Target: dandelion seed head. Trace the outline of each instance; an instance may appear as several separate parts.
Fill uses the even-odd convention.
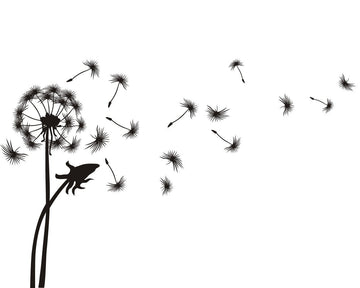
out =
[[[108,191],[113,192],[121,191],[125,189],[125,184],[126,180],[124,176],[122,176],[119,181],[118,181],[115,183],[108,183],[107,186],[109,187]]]
[[[162,195],[168,194],[170,191],[171,193],[171,191],[173,187],[171,182],[165,175],[165,178],[160,178],[161,185]]]
[[[99,68],[97,62],[92,60],[86,60],[86,61],[82,63],[87,66],[88,66],[91,71],[91,77],[94,78],[94,76],[95,76],[99,77]]]
[[[138,134],[139,126],[139,122],[137,122],[131,121],[130,124],[130,129],[127,133],[126,132],[123,136],[127,138],[135,138]]]
[[[182,102],[181,105],[182,107],[187,108],[190,113],[190,118],[191,118],[196,115],[197,109],[197,105],[193,102],[189,100],[185,99],[184,100],[183,104]]]
[[[237,138],[235,135],[232,140],[232,141],[231,145],[225,148],[224,149],[228,152],[236,152],[238,149],[240,145],[240,138]]]
[[[161,159],[169,160],[168,161],[167,165],[171,163],[173,166],[173,168],[177,173],[179,168],[183,168],[182,160],[180,158],[179,154],[175,151],[170,151],[167,153],[163,153],[163,156],[162,154]]]
[[[85,120],[81,117],[77,119],[76,120],[78,124],[77,126],[78,126],[77,132],[81,132],[85,130],[86,126]]]
[[[233,70],[237,67],[239,66],[243,66],[243,64],[240,60],[236,59],[232,61],[229,66],[231,70]]]
[[[8,142],[4,145],[1,145],[2,152],[8,162],[13,165],[14,164],[18,164],[22,161],[24,161],[27,155],[27,154],[19,152],[20,147],[14,149],[12,145],[12,142],[8,140],[5,141]]]
[[[339,85],[340,87],[346,90],[352,91],[355,86],[355,84],[349,82],[349,79],[346,79],[343,73],[341,77],[340,76]]]
[[[283,111],[283,115],[285,115],[292,111],[294,107],[293,103],[287,95],[285,93],[284,97],[279,97],[279,101],[284,105],[280,107],[284,109]]]
[[[108,133],[105,132],[104,129],[97,126],[96,129],[96,134],[91,136],[94,140],[91,142],[87,144],[86,149],[90,149],[92,153],[98,152],[100,150],[106,146],[109,141],[109,137]]]
[[[208,106],[207,105],[208,109],[207,107],[208,118],[212,121],[219,121],[224,119],[229,116],[226,113],[230,110],[226,108],[219,110],[217,106],[214,110],[212,107]]]
[[[327,99],[327,103],[325,107],[324,106],[323,111],[327,113],[331,110],[332,110],[333,106],[333,102],[329,99]]]
[[[116,83],[116,82],[121,84],[125,90],[128,86],[128,80],[126,75],[122,74],[112,74],[111,76],[112,78],[110,80],[111,83]]]
[[[80,144],[80,140],[75,137],[77,136],[73,137],[72,142],[69,144],[64,146],[64,150],[68,152],[75,152],[79,146]]]

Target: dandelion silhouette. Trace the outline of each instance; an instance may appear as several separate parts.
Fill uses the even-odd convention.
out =
[[[123,175],[118,182],[115,175],[115,174],[109,163],[109,162],[106,157],[105,160],[106,165],[109,167],[109,168],[114,178],[115,183],[108,183],[107,187],[108,186],[109,187],[108,191],[115,192],[119,191],[124,190],[125,186],[126,179],[125,179]]]
[[[25,160],[26,156],[28,156],[27,154],[19,152],[20,147],[14,149],[10,140],[5,140],[7,141],[6,145],[1,145],[1,148],[6,160],[11,164],[19,164],[20,162]]]
[[[135,138],[138,134],[139,129],[139,125],[138,122],[131,121],[130,124],[130,128],[123,126],[118,123],[111,118],[110,117],[106,117],[106,119],[112,122],[118,126],[128,131],[124,134],[122,135],[126,138]]]
[[[175,151],[170,151],[168,152],[163,154],[160,158],[163,159],[168,160],[168,164],[172,163],[173,167],[173,169],[177,172],[178,172],[178,168],[183,168],[182,160],[180,158],[179,154]]]
[[[349,79],[346,79],[343,73],[341,77],[340,76],[339,85],[340,87],[346,90],[348,90],[352,91],[355,86],[355,84],[349,82]]]
[[[173,187],[171,182],[165,175],[165,178],[161,178],[160,180],[161,184],[162,195],[168,194],[170,191],[171,193],[171,191]]]
[[[126,76],[123,74],[115,74],[111,75],[112,79],[109,81],[112,83],[117,83],[117,87],[115,92],[113,96],[109,102],[108,103],[108,109],[111,106],[112,102],[117,94],[118,90],[118,89],[120,85],[121,84],[125,90],[127,90],[126,89],[128,85],[127,81],[128,81]]]
[[[232,61],[229,66],[231,70],[235,70],[233,69],[237,68],[241,76],[242,82],[245,83],[245,81],[243,77],[242,73],[239,67],[242,66],[243,66],[243,64],[240,60],[236,59]]]
[[[72,166],[68,161],[66,164],[70,169],[70,173],[64,175],[60,175],[56,174],[55,177],[59,179],[66,179],[63,183],[54,194],[46,203],[40,214],[36,227],[33,240],[31,256],[31,261],[30,284],[30,288],[36,288],[36,279],[35,275],[36,267],[36,251],[38,236],[42,221],[45,215],[49,215],[50,208],[54,202],[66,186],[66,194],[72,186],[72,192],[75,196],[75,189],[85,189],[80,185],[94,179],[86,178],[95,171],[99,166],[98,164],[84,164],[76,167]],[[39,287],[44,287],[45,284],[40,284],[39,282]]]
[[[70,142],[68,138],[72,129],[69,125],[69,117],[73,120],[79,116],[81,108],[81,104],[77,101],[74,93],[67,90],[62,90],[56,85],[51,85],[42,89],[38,86],[34,86],[24,93],[20,99],[19,104],[14,113],[15,118],[14,125],[15,130],[21,134],[26,147],[30,150],[34,150],[40,148],[41,144],[45,142],[45,193],[46,203],[50,202],[50,163],[49,158],[53,148],[62,149],[69,152],[75,152],[80,142],[75,135]],[[40,273],[39,287],[44,287],[45,283],[47,254],[48,237],[50,213],[49,210],[46,215],[43,244]],[[73,125],[72,126],[77,127],[72,120]]]
[[[109,135],[104,130],[104,128],[101,128],[97,126],[96,129],[96,134],[91,136],[94,140],[86,145],[86,149],[91,149],[92,154],[93,153],[97,152],[106,146],[109,141]]]
[[[328,98],[326,103],[320,100],[313,97],[310,97],[311,100],[317,101],[325,105],[325,106],[322,110],[327,113],[333,108],[333,102],[329,99]]]
[[[91,71],[91,77],[94,78],[95,74],[98,78],[99,76],[99,68],[97,62],[92,60],[86,60],[86,61],[82,63],[89,68],[82,71],[66,81],[66,82],[70,82],[74,80],[75,78],[84,73],[88,71]]]
[[[190,116],[190,118],[194,117],[197,111],[197,105],[193,102],[189,100],[186,99],[185,98],[183,103],[180,103],[182,107],[187,108],[185,112],[179,117],[175,120],[169,123],[167,127],[169,127],[173,125],[173,124],[179,120],[188,112],[189,112]]]
[[[229,144],[230,145],[224,148],[224,149],[229,152],[236,152],[238,149],[240,145],[240,138],[238,138],[235,136],[233,137],[232,142],[229,141],[225,139],[221,136],[219,135],[217,131],[213,130],[211,130],[213,133],[217,135],[220,139]]]
[[[284,105],[280,107],[284,109],[283,111],[283,115],[285,115],[292,111],[294,107],[293,103],[287,95],[285,93],[284,97],[279,97],[279,101]]]
[[[208,118],[212,121],[220,121],[229,116],[226,113],[230,110],[226,108],[219,110],[217,106],[214,110],[211,106],[207,106],[208,108],[207,107]]]

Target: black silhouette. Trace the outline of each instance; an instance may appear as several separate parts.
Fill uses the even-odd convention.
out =
[[[49,215],[49,211],[51,206],[62,191],[66,185],[66,193],[68,193],[68,190],[73,186],[72,192],[75,196],[75,189],[84,189],[84,187],[79,186],[93,179],[87,177],[95,171],[99,166],[98,164],[84,164],[76,167],[72,166],[67,160],[66,164],[70,169],[69,173],[65,175],[55,175],[56,178],[61,179],[66,179],[63,183],[45,205],[40,214],[36,227],[33,240],[31,258],[30,284],[30,288],[35,288],[36,284],[36,279],[35,275],[36,267],[36,253],[37,241],[40,228],[42,222],[45,215]],[[39,283],[39,287],[43,287],[45,286]]]
[[[229,141],[225,139],[221,136],[219,135],[217,131],[213,130],[211,130],[213,133],[217,135],[220,139],[229,144],[230,145],[224,148],[224,149],[229,152],[236,152],[238,149],[240,145],[240,138],[236,138],[238,137],[234,136],[232,142]]]
[[[177,152],[173,151],[169,151],[168,153],[163,153],[163,155],[159,158],[163,159],[168,160],[168,164],[172,163],[173,165],[173,169],[177,172],[178,172],[178,168],[183,168],[182,160],[181,160],[179,155]]]
[[[165,178],[162,178],[160,179],[161,183],[162,195],[168,194],[170,191],[171,193],[171,191],[173,187],[171,182],[165,175]]]
[[[109,163],[107,159],[105,157],[105,162],[106,164],[109,168],[110,169],[112,174],[114,178],[115,183],[108,183],[107,187],[108,186],[109,187],[108,191],[114,192],[124,190],[125,186],[126,179],[125,179],[123,175],[118,182],[115,175],[115,174]]]
[[[80,114],[81,104],[76,101],[74,93],[68,90],[62,90],[56,85],[51,85],[43,89],[37,86],[34,86],[24,93],[19,102],[19,106],[15,110],[15,118],[14,127],[16,131],[20,132],[26,146],[31,150],[39,148],[41,143],[45,143],[45,191],[46,204],[50,201],[50,177],[49,173],[50,169],[49,157],[51,154],[53,146],[56,148],[61,148],[72,153],[79,145],[79,141],[75,136],[71,142],[67,141],[71,127],[69,127],[69,116],[72,120],[72,114],[76,117]],[[48,236],[49,226],[50,210],[46,214],[41,265],[39,287],[44,287],[45,283]]]
[[[225,114],[229,111],[229,109],[225,108],[219,110],[217,106],[214,110],[211,106],[207,106],[208,108],[207,107],[208,118],[212,121],[219,121],[224,119],[229,116]]]
[[[339,85],[340,87],[346,90],[348,90],[352,91],[355,86],[355,84],[349,82],[349,79],[346,79],[343,73],[341,77],[340,76]]]
[[[325,105],[325,106],[322,110],[327,113],[333,108],[333,102],[329,99],[328,98],[326,103],[318,99],[311,97],[309,98],[312,100],[317,101]]]
[[[25,160],[26,156],[28,156],[27,154],[19,152],[20,147],[14,149],[10,140],[5,140],[7,141],[6,145],[1,145],[2,151],[7,161],[11,164],[19,164],[20,162]]]
[[[279,108],[283,108],[284,109],[283,111],[283,115],[285,115],[292,111],[294,107],[293,103],[287,95],[285,93],[284,97],[279,97],[279,101],[284,105]]]
[[[106,117],[106,119],[112,122],[118,126],[122,128],[128,130],[126,131],[129,131],[122,135],[127,138],[135,138],[138,134],[139,126],[138,122],[131,121],[130,124],[130,128],[123,126],[116,122],[111,118],[110,117]]]
[[[112,83],[118,83],[117,86],[116,90],[113,96],[109,102],[108,103],[108,109],[111,106],[112,102],[116,95],[118,91],[119,85],[121,84],[125,90],[127,90],[126,89],[128,85],[127,81],[128,81],[126,76],[123,74],[115,74],[111,75],[112,79],[109,81]]]
[[[82,71],[66,81],[66,82],[70,82],[74,80],[75,78],[83,73],[88,72],[86,71],[91,71],[91,76],[93,79],[95,75],[99,77],[99,68],[97,62],[92,60],[86,60],[86,61],[82,63],[89,68]]]
[[[86,149],[91,149],[91,152],[94,153],[100,150],[106,146],[109,141],[109,135],[104,130],[104,128],[101,128],[97,126],[96,129],[96,134],[90,136],[95,140],[87,144]]]
[[[243,77],[242,73],[239,67],[242,66],[243,66],[243,64],[240,60],[236,59],[235,60],[231,62],[229,66],[231,70],[235,70],[233,69],[237,68],[241,76],[242,82],[245,83],[245,81]]]
[[[187,108],[187,110],[179,117],[175,120],[169,123],[167,127],[169,127],[173,125],[173,124],[179,120],[188,112],[190,113],[190,118],[191,118],[196,115],[197,109],[197,105],[193,102],[189,100],[186,99],[185,98],[183,103],[180,103],[182,107]]]

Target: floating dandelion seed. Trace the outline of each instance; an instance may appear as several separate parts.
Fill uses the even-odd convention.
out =
[[[110,117],[106,117],[106,119],[112,122],[118,126],[122,128],[128,130],[126,131],[129,131],[122,135],[126,138],[135,138],[138,134],[139,128],[139,124],[137,121],[136,123],[133,121],[130,122],[130,128],[123,126],[118,123],[111,118]]]
[[[280,107],[284,109],[283,111],[283,115],[285,115],[292,111],[294,107],[293,103],[287,95],[285,93],[284,97],[279,97],[279,101],[284,105]]]
[[[110,80],[111,83],[117,83],[116,91],[111,99],[108,103],[108,107],[110,107],[112,103],[112,102],[117,94],[118,90],[118,89],[120,85],[121,84],[125,90],[127,90],[126,89],[128,85],[128,80],[126,76],[127,75],[121,74],[115,74],[111,75],[112,78]]]
[[[333,108],[333,102],[329,99],[328,98],[326,103],[320,100],[313,97],[310,97],[311,100],[317,101],[325,105],[322,110],[327,113]]]
[[[186,108],[186,111],[179,117],[175,120],[169,123],[167,127],[169,127],[173,125],[173,124],[179,120],[188,112],[189,112],[190,116],[190,118],[194,117],[197,111],[197,105],[193,102],[189,100],[186,99],[185,98],[183,103],[180,103],[182,107]]]
[[[90,136],[95,140],[89,143],[88,142],[86,149],[91,149],[92,154],[93,153],[97,152],[106,146],[109,141],[109,135],[104,130],[104,128],[101,128],[97,126],[96,129],[96,134]]]
[[[231,70],[235,70],[233,69],[237,68],[241,76],[242,82],[245,83],[245,81],[243,77],[242,73],[239,67],[242,66],[243,66],[243,64],[240,60],[236,59],[235,60],[231,62],[229,66]]]
[[[162,195],[168,194],[170,191],[171,193],[171,191],[173,187],[171,182],[165,175],[165,178],[160,178],[161,185]]]
[[[75,137],[77,136],[73,137],[72,142],[68,142],[64,137],[63,140],[65,140],[68,144],[64,146],[64,150],[68,152],[75,152],[79,146],[80,142],[80,140]],[[60,137],[62,137],[61,134]]]
[[[217,131],[213,130],[211,130],[213,133],[217,135],[220,139],[229,144],[230,145],[224,148],[227,152],[236,152],[238,149],[240,145],[240,138],[238,138],[235,136],[233,137],[232,142],[229,141],[225,139],[221,136],[219,135]]]
[[[20,162],[25,160],[26,156],[28,156],[27,154],[19,152],[20,147],[14,149],[10,140],[5,140],[7,141],[6,145],[1,145],[2,152],[4,155],[6,160],[11,164],[19,164]]]
[[[89,68],[87,69],[82,71],[66,81],[66,82],[70,82],[74,80],[75,78],[83,73],[88,72],[86,71],[91,71],[91,77],[94,78],[94,76],[100,77],[99,76],[99,69],[98,65],[96,61],[90,60],[91,61],[86,60],[86,61],[82,63]]]
[[[348,90],[352,91],[355,86],[355,84],[349,82],[349,79],[346,79],[343,73],[341,77],[340,76],[339,85],[340,87],[346,90]]]
[[[212,121],[219,121],[224,119],[229,116],[227,115],[225,114],[230,110],[226,108],[219,110],[217,106],[214,110],[211,106],[207,106],[208,108],[207,107],[208,118]]]
[[[169,151],[168,153],[163,153],[163,155],[159,158],[163,159],[168,160],[168,164],[172,163],[173,167],[173,169],[177,172],[178,172],[178,168],[183,168],[182,160],[181,160],[179,155],[177,152],[173,151]]]
[[[114,178],[115,183],[108,183],[107,186],[109,187],[108,191],[115,192],[124,190],[125,186],[125,184],[126,180],[124,176],[121,177],[119,181],[117,181],[115,174],[109,163],[109,162],[106,157],[105,160],[105,162],[107,166],[108,166]]]

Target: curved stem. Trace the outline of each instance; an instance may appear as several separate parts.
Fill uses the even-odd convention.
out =
[[[115,182],[116,184],[117,182],[116,177],[114,172],[110,165],[108,163],[107,165],[110,169],[113,175]]]
[[[245,84],[245,81],[243,77],[242,73],[239,67],[237,65],[237,68],[241,76],[243,84],[244,82]]]
[[[311,97],[310,97],[312,100],[317,101],[325,105],[328,105],[326,103],[318,99]]]
[[[171,122],[172,124],[176,122],[182,118],[189,110],[187,109],[182,115],[175,120]]]
[[[215,134],[221,139],[227,143],[231,145],[232,143],[228,141],[221,136],[216,132]]]
[[[118,82],[116,90],[113,96],[109,102],[108,105],[109,108],[110,106],[118,91],[118,90],[120,83],[121,82]]]
[[[46,214],[45,225],[43,241],[42,254],[40,273],[39,287],[44,287],[45,285],[46,268],[47,252],[48,239],[49,229],[50,214],[50,210],[49,208]],[[51,133],[52,132],[48,130],[50,129],[46,129],[45,140],[45,188],[46,205],[49,203],[50,199],[50,182],[49,153],[50,155],[49,146],[49,132]]]
[[[132,130],[128,128],[121,125],[115,121],[113,120],[111,120],[113,123],[120,127],[129,131]]]
[[[71,80],[75,79],[75,78],[81,74],[90,70],[90,68],[85,70],[84,70],[72,77]]]
[[[50,200],[44,207],[41,212],[38,220],[34,235],[32,247],[31,257],[31,261],[30,282],[30,288],[35,288],[35,283],[36,281],[35,276],[35,272],[36,248],[38,236],[41,224],[44,217],[48,212],[51,206],[61,192],[69,182],[69,180],[67,180],[63,182],[63,183],[58,189]]]
[[[37,112],[40,119],[41,119],[41,115],[39,111],[35,105],[33,104],[31,100],[29,100],[29,101],[35,109]]]

